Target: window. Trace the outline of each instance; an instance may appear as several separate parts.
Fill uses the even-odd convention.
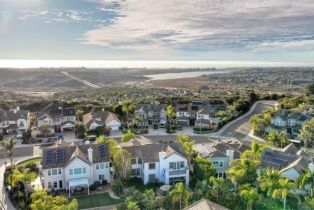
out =
[[[57,175],[57,169],[52,169],[52,175]]]
[[[219,167],[223,167],[224,166],[224,162],[222,161],[219,162]]]
[[[99,170],[99,164],[96,164],[96,170]]]
[[[54,181],[53,184],[53,188],[58,188],[57,181]]]
[[[52,186],[51,182],[48,182],[48,188],[51,189],[52,187]]]
[[[109,166],[108,162],[107,164],[106,162],[106,168],[110,167]]]
[[[170,162],[169,165],[169,169],[174,169],[175,167],[175,166],[174,162]]]
[[[132,158],[131,161],[132,165],[136,164],[136,158]]]
[[[218,168],[222,168],[224,165],[224,161],[214,161],[212,162],[215,167]]]
[[[80,168],[75,168],[74,170],[74,174],[81,174],[82,173],[82,169]]]
[[[151,170],[155,169],[155,163],[149,163],[149,169]]]
[[[212,162],[215,167],[218,167],[218,163],[219,165],[218,161],[214,161]]]
[[[104,169],[104,163],[101,163],[100,165],[100,169]]]
[[[155,174],[149,174],[149,182],[155,182],[156,180],[156,178]]]
[[[142,164],[142,159],[140,158],[138,158],[138,164]]]
[[[184,168],[184,162],[182,162],[184,161],[180,162],[180,168]]]
[[[181,162],[170,162],[169,165],[169,169],[176,170],[180,170],[178,169],[184,168],[184,161],[179,161]]]
[[[48,176],[51,176],[51,170],[48,170]]]
[[[61,175],[61,168],[58,169],[58,174]]]
[[[73,169],[70,169],[69,171],[69,175],[73,175]]]
[[[134,176],[138,176],[136,177],[140,176],[140,169],[138,168],[136,169],[132,169],[132,175]]]
[[[86,168],[84,168],[86,167],[82,168],[83,174],[86,174]]]

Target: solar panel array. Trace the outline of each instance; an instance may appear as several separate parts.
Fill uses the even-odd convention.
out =
[[[107,156],[107,151],[105,145],[99,145],[98,149],[99,151],[100,157],[102,157],[103,158]]]
[[[276,168],[281,169],[281,168],[286,166],[289,162],[289,157],[287,157],[287,155],[280,153],[276,153],[267,151],[266,150],[262,159],[262,164],[266,165],[270,165]]]
[[[56,161],[59,162],[63,162],[64,160],[64,149],[58,149],[56,152]]]
[[[45,164],[49,165],[51,164],[63,162],[65,158],[65,154],[64,149],[57,149],[56,151],[48,150],[45,155]]]
[[[46,152],[45,159],[45,164],[52,164],[54,162],[53,159],[53,152],[49,150]]]

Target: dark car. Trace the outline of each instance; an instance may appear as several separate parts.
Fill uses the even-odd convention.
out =
[[[154,129],[158,129],[158,124],[154,124],[153,127]]]
[[[95,141],[97,137],[96,135],[91,135],[87,136],[84,140],[85,141]]]
[[[177,125],[177,130],[182,130],[182,125],[180,124]]]

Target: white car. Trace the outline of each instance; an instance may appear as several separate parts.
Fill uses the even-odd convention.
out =
[[[16,136],[16,139],[22,139],[23,138],[23,134],[22,133],[18,133]]]

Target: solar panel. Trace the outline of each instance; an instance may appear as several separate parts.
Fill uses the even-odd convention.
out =
[[[100,145],[98,148],[100,156],[102,157],[106,157],[107,152],[106,149],[105,145]]]
[[[56,161],[59,162],[63,162],[64,160],[64,150],[62,149],[58,149],[56,152]]]
[[[53,162],[53,155],[52,151],[47,151],[46,154],[45,159],[45,163],[48,164],[52,164]]]

